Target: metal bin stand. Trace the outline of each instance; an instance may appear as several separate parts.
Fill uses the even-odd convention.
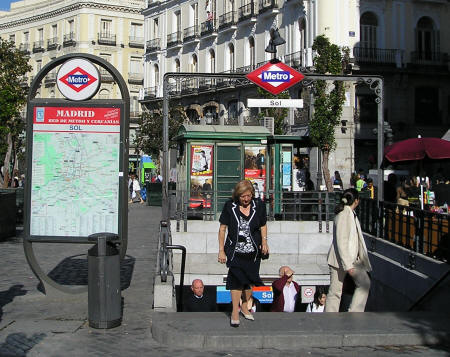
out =
[[[100,329],[107,329],[116,327],[120,325],[122,321],[121,298],[120,275],[120,261],[119,252],[112,241],[118,240],[118,235],[113,233],[97,233],[89,236],[87,240],[98,243],[88,250],[88,314],[89,326]]]

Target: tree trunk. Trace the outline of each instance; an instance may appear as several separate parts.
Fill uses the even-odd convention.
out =
[[[3,188],[7,188],[8,186],[10,176],[9,171],[11,157],[12,147],[12,134],[8,132],[7,141],[8,148],[5,155],[4,164],[4,171],[3,173],[4,177]]]
[[[329,150],[322,150],[322,169],[325,182],[328,192],[333,192],[333,186],[331,180],[330,174],[328,166],[329,156]]]

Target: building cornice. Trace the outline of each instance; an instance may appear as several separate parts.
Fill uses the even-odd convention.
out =
[[[2,30],[17,27],[23,25],[29,24],[44,20],[53,18],[57,16],[66,14],[68,13],[86,8],[91,9],[106,10],[114,12],[130,13],[131,14],[142,15],[142,9],[135,7],[131,7],[111,4],[101,3],[83,2],[79,2],[70,5],[46,12],[45,12],[24,18],[3,23],[0,23],[0,30]],[[0,22],[7,19],[9,17],[8,16],[0,17]],[[14,16],[22,15],[18,12],[10,15]]]

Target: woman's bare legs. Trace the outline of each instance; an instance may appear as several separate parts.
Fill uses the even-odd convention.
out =
[[[243,314],[247,315],[250,314],[247,302],[248,302],[252,295],[252,289],[250,288],[251,289],[246,289],[242,291],[242,304],[241,309],[243,313]]]
[[[235,321],[239,320],[239,304],[242,293],[242,290],[231,290],[232,306],[231,320],[235,320]]]

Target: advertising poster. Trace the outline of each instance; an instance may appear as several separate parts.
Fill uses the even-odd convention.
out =
[[[118,233],[119,205],[119,177],[120,133],[120,108],[48,107],[35,107],[33,115],[32,153],[30,235],[43,236],[85,237],[91,234],[101,232]]]
[[[213,172],[213,145],[191,145],[191,176],[212,176]]]
[[[263,199],[264,195],[263,194],[266,188],[265,186],[266,166],[266,148],[262,146],[249,146],[245,148],[244,175],[246,179],[250,180],[253,184],[255,191],[255,197]]]

